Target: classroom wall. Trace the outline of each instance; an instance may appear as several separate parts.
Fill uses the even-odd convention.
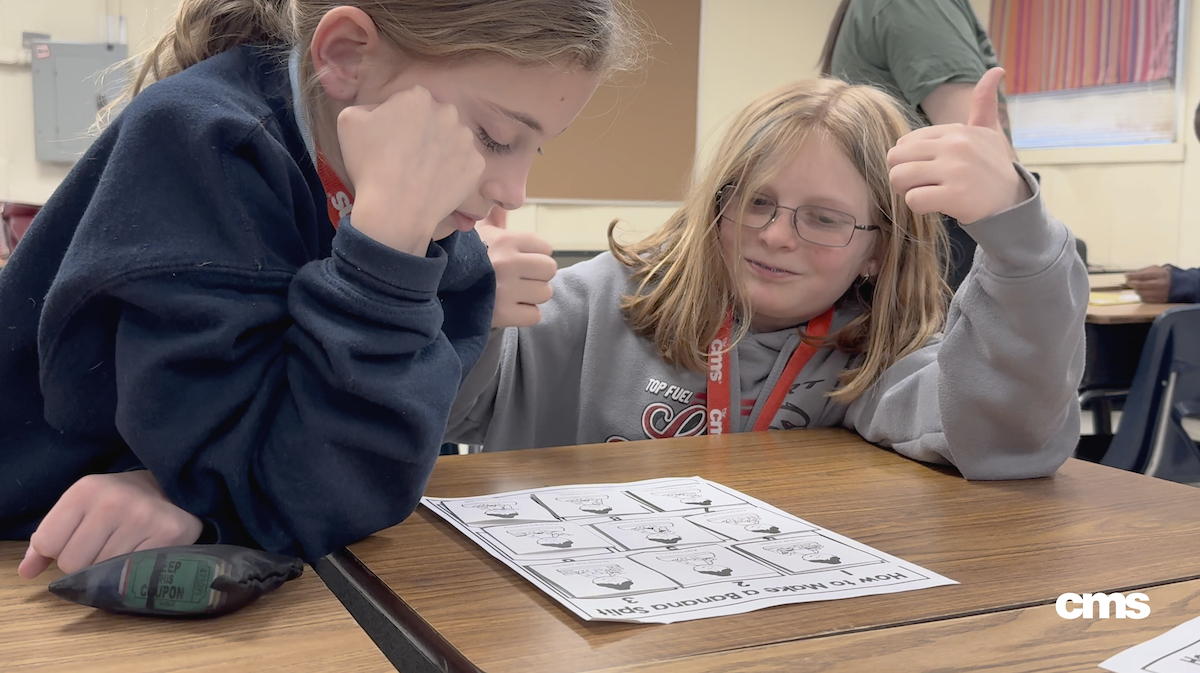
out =
[[[127,16],[127,39],[132,53],[149,46],[153,38],[165,28],[177,5],[177,0],[0,0],[0,61],[12,61],[21,47],[22,31],[49,33],[53,41],[102,42],[106,40],[105,17],[110,14]],[[39,204],[44,202],[70,170],[70,165],[42,163],[35,160],[31,69],[26,65],[0,65],[0,200]]]
[[[1183,141],[1176,146],[1111,150],[1065,150],[1021,153],[1025,163],[1042,174],[1048,208],[1088,243],[1090,262],[1126,268],[1160,262],[1200,266],[1200,144],[1191,132],[1191,112],[1200,100],[1200,55],[1193,49],[1186,51]],[[816,59],[838,0],[703,0],[697,112],[697,143],[702,157],[711,150],[711,141],[735,111],[761,92],[783,82],[816,75]],[[40,0],[36,2],[0,2],[0,60],[20,46],[21,30],[48,32],[57,40],[97,41],[103,39],[102,20],[107,13],[124,14],[128,20],[128,39],[133,53],[149,45],[149,40],[166,26],[177,0]],[[29,67],[0,65],[0,199],[43,203],[66,173],[68,168],[34,161],[31,88]],[[634,239],[662,223],[676,207],[671,203],[587,203],[542,201],[530,203],[509,217],[514,228],[538,231],[559,249],[604,249],[606,228],[613,218],[624,219],[623,239]],[[1190,14],[1185,47],[1200,44],[1200,10]],[[971,0],[979,16],[987,17],[990,0]]]

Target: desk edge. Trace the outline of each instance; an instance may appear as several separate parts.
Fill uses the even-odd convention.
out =
[[[399,597],[349,550],[344,548],[316,561],[312,567],[396,669],[408,673],[484,673],[446,640]]]

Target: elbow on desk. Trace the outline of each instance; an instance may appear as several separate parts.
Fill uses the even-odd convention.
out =
[[[1038,478],[1052,476],[1073,454],[1079,443],[1081,424],[1081,410],[1071,387],[1078,383],[1065,383],[1050,393],[1025,395],[1036,404],[1021,403],[1018,407],[1007,404],[1004,398],[993,399],[990,405],[944,409],[945,436],[950,460],[967,480],[1009,480]],[[1078,381],[1068,374],[1064,381]]]
[[[1052,476],[1063,465],[1073,452],[1078,442],[1078,437],[1067,437],[1059,435],[1051,439],[1039,449],[1030,451],[1011,444],[1003,446],[990,445],[984,454],[969,460],[956,461],[956,466],[965,479],[973,481],[986,481],[1032,479]]]

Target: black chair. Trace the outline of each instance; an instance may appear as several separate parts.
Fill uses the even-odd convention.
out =
[[[1182,428],[1182,418],[1200,414],[1200,304],[1167,310],[1158,316],[1152,325],[1140,358],[1118,430],[1100,462],[1106,465],[1182,483],[1200,485],[1200,449]]]

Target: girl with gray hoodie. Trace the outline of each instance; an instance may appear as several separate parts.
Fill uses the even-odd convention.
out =
[[[611,252],[558,273],[538,324],[494,332],[484,356],[467,378],[451,415],[447,439],[499,450],[773,429],[842,426],[914,460],[953,465],[969,480],[1050,476],[1068,458],[1080,435],[1077,390],[1083,367],[1087,277],[1069,230],[1046,213],[1035,179],[1014,163],[996,120],[996,92],[1003,70],[993,69],[977,86],[969,125],[944,125],[911,131],[899,104],[879,90],[830,80],[800,82],[774,90],[755,101],[734,120],[710,163],[691,184],[683,205],[664,226],[640,242],[623,246],[609,234]],[[948,289],[942,280],[947,241],[936,212],[957,218],[980,246],[972,271],[947,306]],[[504,248],[503,232],[491,232],[493,253]]]

